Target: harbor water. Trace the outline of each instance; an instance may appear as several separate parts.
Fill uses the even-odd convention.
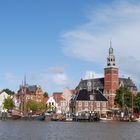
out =
[[[10,120],[6,121],[0,121],[0,140],[140,140],[140,123],[138,122],[95,122],[91,123],[85,122],[51,122],[31,121],[15,121]]]

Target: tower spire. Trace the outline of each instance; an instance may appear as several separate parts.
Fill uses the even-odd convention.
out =
[[[26,73],[24,76],[24,86],[26,86]]]
[[[112,48],[112,42],[110,38],[110,48]]]
[[[107,59],[107,67],[116,67],[115,58],[115,54],[114,56],[112,45],[112,41],[110,40],[109,54],[108,58]]]
[[[110,46],[109,51],[109,55],[113,55],[113,50],[112,45],[112,41],[110,39]]]

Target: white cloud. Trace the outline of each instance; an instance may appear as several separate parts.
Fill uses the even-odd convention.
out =
[[[38,80],[41,85],[47,90],[52,91],[50,92],[54,91],[52,92],[57,91],[61,91],[66,87],[71,87],[72,83],[71,85],[71,79],[66,72],[65,67],[66,66],[55,66],[48,68],[44,73],[40,74],[40,80]]]
[[[91,71],[86,71],[84,79],[90,79],[97,78],[101,78],[105,76],[101,73],[97,73],[93,71],[89,70]]]
[[[93,10],[90,10],[88,16],[87,14],[88,21],[84,24],[80,25],[72,30],[64,33],[62,36],[63,50],[66,55],[80,59],[88,61],[92,61],[92,62],[97,64],[99,63],[103,65],[106,63],[107,52],[109,47],[109,42],[110,38],[112,38],[113,46],[115,54],[117,58],[117,61],[118,65],[122,72],[132,75],[133,78],[138,79],[137,81],[140,81],[140,54],[139,56],[140,48],[140,41],[139,37],[140,31],[140,2],[132,1],[134,2],[128,1],[118,1],[120,2],[114,1],[116,2],[106,5],[101,5],[98,7],[93,7]]]
[[[48,68],[47,72],[46,72],[42,75],[45,82],[52,82],[50,83],[54,84],[58,86],[62,86],[66,85],[68,81],[68,77],[65,71],[65,67],[63,66],[54,66],[49,68]]]
[[[53,66],[55,67],[50,67],[49,70],[50,73],[55,73],[53,74],[61,73],[59,74],[64,73],[65,69],[65,67],[63,66]]]
[[[62,74],[54,74],[52,78],[53,82],[55,82],[55,84],[62,86],[66,86],[68,83],[68,78],[66,74],[64,73],[60,73]]]

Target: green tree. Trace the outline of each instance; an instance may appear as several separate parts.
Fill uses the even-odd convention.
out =
[[[9,110],[14,108],[15,106],[14,101],[9,97],[8,97],[4,100],[3,105],[4,108]]]
[[[26,104],[26,109],[28,110],[37,111],[38,109],[37,102],[33,100],[29,100]]]
[[[46,97],[48,97],[48,93],[46,91],[43,96]]]
[[[130,90],[126,87],[121,87],[116,91],[115,102],[120,108],[124,107],[128,107],[131,108],[132,106],[132,94]]]
[[[5,89],[3,89],[2,92],[5,92],[9,95],[14,95],[15,93],[15,92],[7,88]]]
[[[135,112],[139,112],[140,114],[140,93],[139,93],[135,96],[134,97],[134,110]]]
[[[46,109],[46,103],[42,102],[38,102],[37,104],[38,108],[38,111],[44,112]]]
[[[29,110],[35,111],[44,112],[46,109],[46,104],[43,102],[38,102],[34,100],[29,100],[26,104],[26,109]]]

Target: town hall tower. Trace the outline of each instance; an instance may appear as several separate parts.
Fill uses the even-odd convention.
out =
[[[104,69],[104,94],[108,100],[109,101],[109,105],[110,109],[113,109],[115,106],[114,102],[116,93],[116,89],[117,90],[119,86],[119,82],[118,67],[116,65],[115,58],[115,54],[114,56],[112,45],[110,40],[109,56],[108,54],[107,61],[107,65]]]

